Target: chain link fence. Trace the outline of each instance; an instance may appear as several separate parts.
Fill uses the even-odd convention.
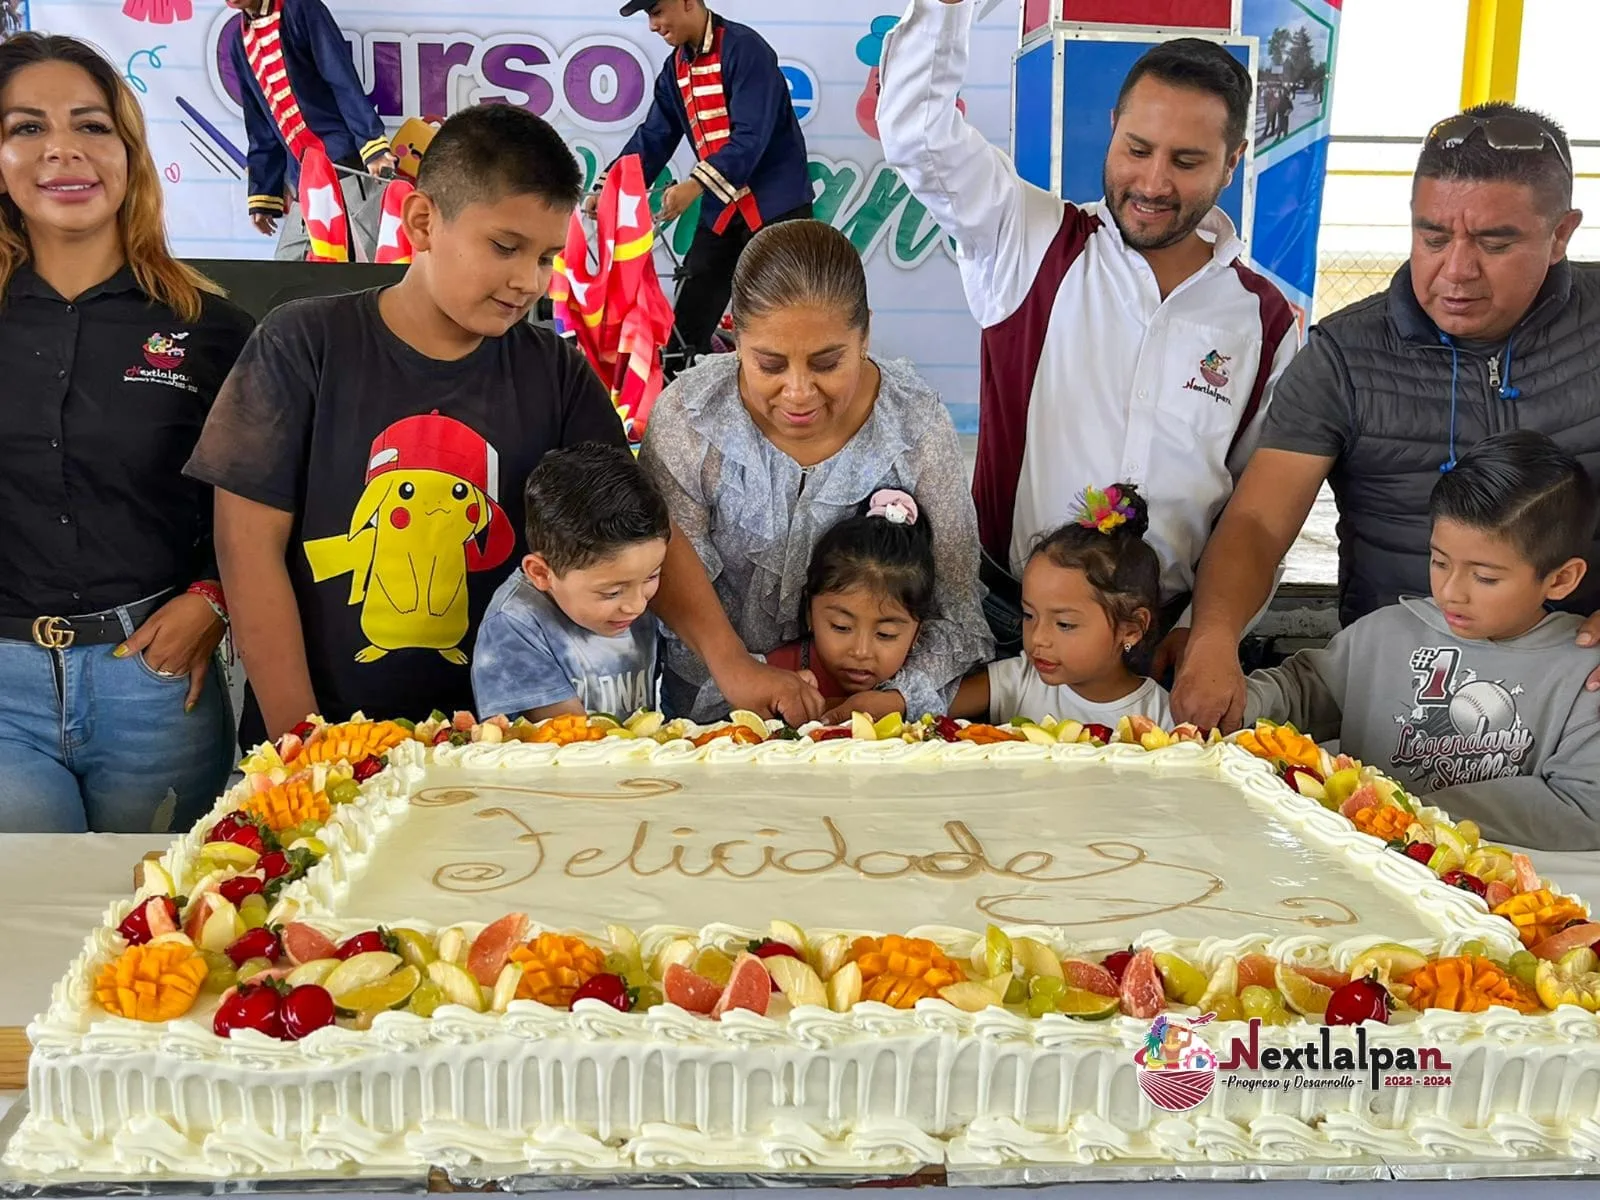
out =
[[[1387,289],[1392,277],[1405,260],[1402,256],[1356,251],[1332,251],[1320,253],[1312,319],[1318,320],[1350,304]]]

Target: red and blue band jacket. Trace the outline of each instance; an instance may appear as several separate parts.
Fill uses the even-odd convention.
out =
[[[284,193],[298,190],[299,163],[309,145],[320,144],[331,161],[348,165],[367,162],[390,149],[382,124],[356,73],[348,45],[323,0],[268,0],[262,15],[244,19],[229,44],[229,53],[240,83],[248,142],[247,164],[250,213],[278,214],[284,210]]]
[[[640,154],[646,180],[654,182],[686,136],[694,147],[698,161],[691,174],[704,188],[700,220],[717,233],[722,232],[737,212],[754,231],[767,220],[798,208],[813,199],[804,138],[775,51],[758,33],[746,26],[711,15],[702,44],[678,48],[657,77],[651,111],[621,154]]]

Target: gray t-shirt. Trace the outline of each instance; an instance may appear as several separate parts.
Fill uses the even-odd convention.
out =
[[[480,625],[472,660],[471,678],[478,714],[516,716],[527,711],[575,698],[589,711],[625,717],[639,708],[656,709],[658,620],[647,612],[620,636],[608,636],[592,632],[571,621],[549,596],[533,586],[519,568],[496,590]]]

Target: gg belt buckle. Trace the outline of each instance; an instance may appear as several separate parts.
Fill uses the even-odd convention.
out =
[[[48,650],[59,651],[69,648],[75,640],[76,633],[63,617],[38,617],[32,624],[32,637],[37,645]]]

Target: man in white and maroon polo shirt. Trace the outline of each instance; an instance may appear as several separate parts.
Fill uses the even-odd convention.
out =
[[[1151,504],[1150,540],[1162,561],[1163,632],[1179,620],[1206,540],[1252,450],[1275,381],[1298,346],[1293,311],[1275,286],[1243,265],[1243,245],[1216,201],[1243,157],[1252,96],[1249,75],[1221,45],[1192,37],[1162,44],[1139,60],[1123,85],[1104,169],[1104,200],[1075,206],[1021,180],[1010,158],[969,125],[957,107],[977,0],[913,0],[883,48],[878,120],[886,158],[955,241],[968,304],[982,328],[980,422],[974,493],[985,552],[990,621],[1003,653],[1020,642],[1019,578],[1034,538],[1069,519],[1085,486],[1135,482]]]

